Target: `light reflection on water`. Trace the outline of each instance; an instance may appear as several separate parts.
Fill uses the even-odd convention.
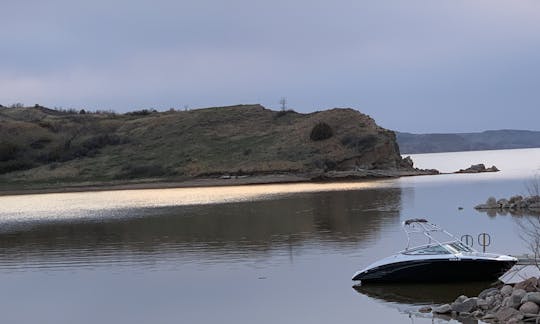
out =
[[[118,191],[0,197],[0,283],[9,294],[0,295],[5,319],[22,322],[60,323],[131,322],[189,323],[300,322],[380,323],[411,322],[405,313],[414,312],[418,304],[443,301],[469,291],[471,285],[373,287],[359,293],[352,289],[351,274],[375,260],[401,250],[405,242],[400,226],[402,220],[413,217],[426,217],[457,235],[489,232],[494,241],[487,251],[521,254],[527,251],[526,244],[520,240],[515,218],[509,215],[490,216],[474,211],[473,207],[491,195],[506,197],[524,191],[524,183],[538,162],[525,152],[529,165],[520,172],[508,172],[503,169],[507,159],[522,159],[518,151],[500,153],[500,161],[490,162],[504,170],[499,173],[482,175],[452,175],[404,178],[393,180],[340,183],[240,186],[234,187]],[[472,152],[474,163],[484,162],[481,153]],[[27,308],[36,309],[38,317],[27,312]],[[431,322],[431,319],[415,318],[415,322]],[[61,313],[54,311],[60,307],[67,310]],[[388,311],[388,305],[399,309]]]

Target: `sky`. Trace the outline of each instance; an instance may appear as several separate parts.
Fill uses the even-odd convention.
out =
[[[99,109],[123,112],[145,108],[163,110],[259,103],[268,108],[279,109],[280,98],[286,97],[288,107],[299,112],[309,112],[337,107],[351,107],[369,115],[381,126],[395,130],[419,133],[430,132],[466,132],[493,129],[540,129],[540,0],[338,0],[329,1],[309,0],[221,0],[151,0],[100,0],[84,1],[62,0],[0,0],[2,23],[0,30],[0,104],[9,105],[19,102],[28,105],[40,104],[49,107]]]

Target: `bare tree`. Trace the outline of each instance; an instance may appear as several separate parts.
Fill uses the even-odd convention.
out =
[[[520,238],[527,244],[532,255],[534,264],[540,269],[540,215],[530,210],[524,216],[519,218],[517,222],[520,229]],[[532,180],[527,183],[526,188],[530,197],[528,199],[534,203],[540,203],[540,176],[536,175]]]

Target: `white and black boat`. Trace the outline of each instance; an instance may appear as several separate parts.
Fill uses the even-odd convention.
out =
[[[447,282],[470,281],[483,281],[496,279],[517,263],[517,259],[511,256],[479,252],[457,240],[453,235],[436,225],[431,223],[424,219],[412,219],[402,222],[403,228],[407,236],[407,245],[406,249],[396,254],[380,260],[372,264],[363,270],[356,272],[352,279],[361,283],[374,282],[382,283],[387,282]],[[418,235],[428,241],[418,245],[410,246]]]

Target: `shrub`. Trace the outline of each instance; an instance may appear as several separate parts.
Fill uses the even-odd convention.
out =
[[[318,141],[328,139],[332,137],[333,136],[333,132],[332,128],[326,123],[324,122],[320,122],[314,126],[312,130],[310,135],[310,139],[314,141]]]
[[[17,155],[20,150],[20,148],[16,145],[12,143],[6,142],[0,142],[0,161],[8,161],[16,158]]]

